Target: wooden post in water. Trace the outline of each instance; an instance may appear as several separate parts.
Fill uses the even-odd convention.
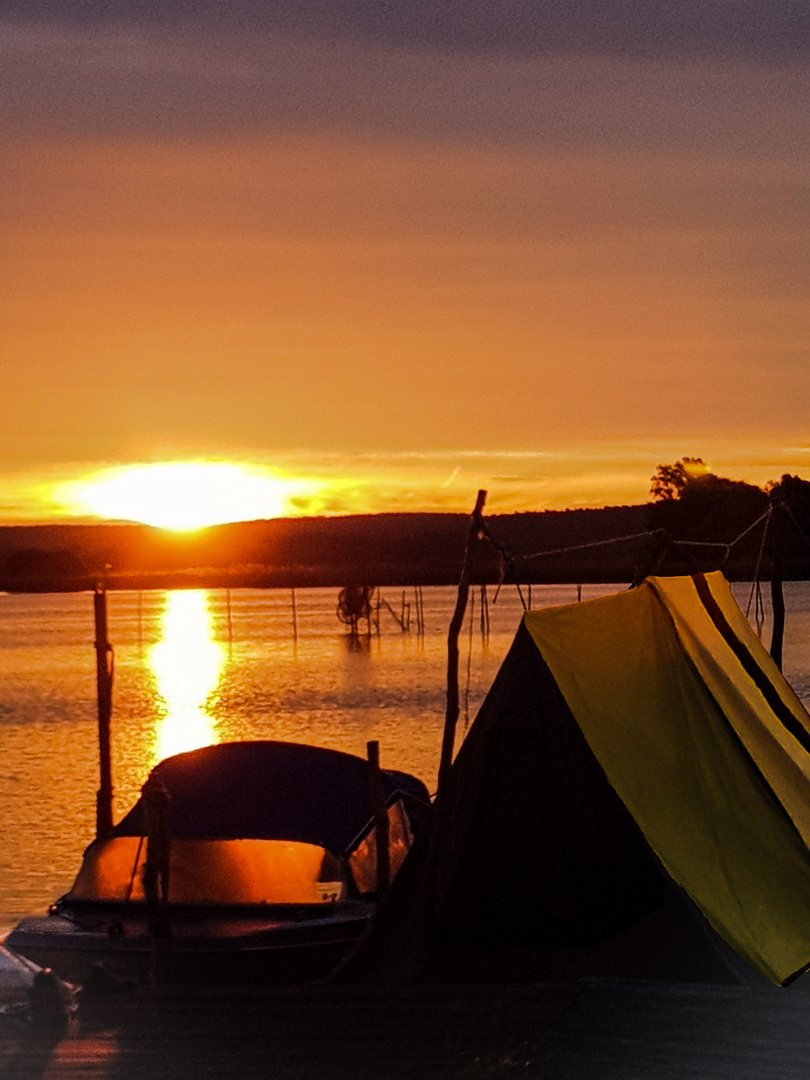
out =
[[[771,522],[772,542],[771,596],[773,616],[773,623],[770,655],[780,670],[782,670],[782,655],[785,620],[785,607],[783,591],[783,541],[782,512],[777,503],[773,509]]]
[[[480,586],[481,592],[481,624],[482,644],[488,645],[490,638],[490,621],[488,603],[487,588],[485,583]]]
[[[416,610],[417,632],[418,637],[424,636],[424,619],[422,591],[420,586],[414,586],[414,603]]]
[[[469,590],[469,554],[472,543],[478,534],[487,493],[485,490],[479,490],[466,543],[460,577],[456,604],[448,632],[448,650],[446,712],[439,771],[438,788],[440,792],[445,784],[452,763],[456,729],[459,713],[459,683],[458,674],[459,652],[458,640],[466,609]]]
[[[113,825],[112,803],[113,797],[111,754],[111,727],[113,668],[113,650],[108,638],[106,592],[102,584],[97,584],[94,593],[95,638],[98,716],[99,765],[100,781],[96,802],[96,839],[102,839],[109,835]]]
[[[293,639],[296,643],[298,639],[297,613],[296,606],[296,599],[295,588],[291,588],[292,613],[293,631]]]
[[[379,741],[368,741],[367,745],[368,773],[368,791],[370,808],[374,819],[376,862],[376,892],[378,900],[384,895],[390,883],[389,830],[388,814],[386,805],[380,764]]]

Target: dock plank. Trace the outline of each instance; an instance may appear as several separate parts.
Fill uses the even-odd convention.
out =
[[[524,1056],[528,1042],[568,1012],[581,989],[560,984],[555,986],[507,987],[411,987],[400,990],[346,987],[284,993],[262,992],[252,988],[207,991],[161,988],[83,1002],[77,1018],[66,1032],[50,1033],[32,1029],[5,1033],[2,1080],[201,1080],[223,1077],[263,1080],[361,1080],[461,1076],[473,1078],[501,1074],[515,1056]]]
[[[221,1080],[410,1080],[524,1078],[531,1080],[764,1080],[806,1080],[810,1058],[810,996],[800,992],[593,979],[575,983],[516,986],[413,986],[400,988],[332,987],[287,992],[239,988],[201,989],[159,988],[85,1000],[68,1031],[43,1030],[17,1020],[0,1025],[0,1075],[3,1080]]]

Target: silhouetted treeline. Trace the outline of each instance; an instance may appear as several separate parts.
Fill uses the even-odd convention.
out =
[[[730,580],[749,580],[770,577],[774,559],[779,559],[784,579],[799,580],[810,577],[810,483],[798,477],[787,475],[763,488],[712,474],[700,458],[685,458],[671,466],[660,466],[652,481],[654,502],[650,504],[648,520],[651,532],[650,563],[658,573],[681,573],[696,569],[722,569]]]
[[[12,591],[65,591],[90,588],[101,579],[111,588],[223,587],[392,586],[456,584],[470,527],[468,515],[419,513],[327,518],[291,518],[217,526],[190,533],[174,533],[138,525],[9,526],[0,529],[0,589]],[[653,502],[644,505],[486,516],[484,533],[470,551],[473,582],[626,583],[647,572],[674,573],[721,568],[732,581],[768,576],[777,545],[781,544],[785,579],[810,578],[810,483],[787,475],[766,490],[693,468],[701,459],[685,459],[674,466],[661,466],[653,481]]]
[[[87,589],[103,578],[110,588],[210,586],[304,587],[308,586],[456,584],[470,524],[466,514],[423,514],[278,519],[218,526],[183,535],[138,525],[17,526],[0,528],[0,589],[23,591]],[[593,510],[497,515],[487,519],[487,527],[497,546],[480,539],[471,553],[474,581],[563,580],[629,580],[635,560],[627,546],[524,561],[523,554],[607,539],[628,532],[645,532],[647,508],[639,506]]]

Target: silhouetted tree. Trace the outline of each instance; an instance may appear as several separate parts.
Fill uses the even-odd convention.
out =
[[[683,494],[691,482],[700,476],[708,473],[708,467],[702,458],[684,457],[672,465],[658,465],[655,473],[651,480],[651,487],[650,492],[654,500],[670,502],[679,499]]]
[[[786,577],[805,578],[810,574],[810,482],[789,474],[783,474],[779,481],[769,483],[768,492],[779,514],[778,521],[778,529],[783,545],[783,552],[786,562],[785,573]]]
[[[681,549],[682,554],[689,553],[701,568],[710,569],[720,565],[726,558],[722,549],[712,549],[709,545],[734,544],[733,555],[734,571],[739,573],[744,563],[746,573],[750,573],[755,564],[762,537],[760,529],[753,530],[739,544],[735,543],[764,513],[769,505],[769,495],[762,489],[749,483],[718,476],[711,471],[701,458],[684,458],[670,466],[658,465],[651,490],[655,500],[650,509],[650,523],[653,528],[664,530],[674,540],[706,543],[706,549]]]
[[[770,482],[767,486],[768,491],[774,501],[781,500],[798,519],[810,522],[810,482],[789,474],[783,474],[779,481]]]

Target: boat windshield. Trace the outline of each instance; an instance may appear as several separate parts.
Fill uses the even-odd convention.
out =
[[[348,871],[336,856],[316,845],[278,840],[200,840],[174,839],[171,844],[169,879],[169,902],[174,903],[228,904],[327,903],[347,898]],[[123,902],[144,900],[143,875],[147,844],[143,837],[119,836],[91,845],[67,899]]]

